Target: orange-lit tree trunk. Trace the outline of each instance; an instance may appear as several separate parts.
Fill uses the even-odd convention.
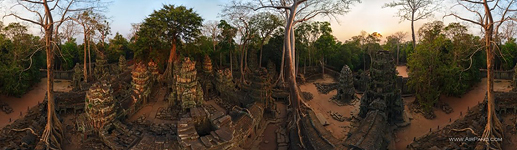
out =
[[[87,78],[88,73],[87,68],[87,44],[86,46],[87,41],[87,37],[86,34],[88,33],[85,33],[84,36],[83,44],[84,50],[84,65],[83,69],[84,77],[84,81],[85,83],[89,82],[87,81],[88,77]]]
[[[483,0],[483,4],[487,18],[485,20],[485,42],[487,58],[487,118],[487,123],[481,139],[503,138],[503,132],[501,123],[496,115],[495,110],[495,100],[493,86],[494,88],[494,81],[493,68],[494,64],[493,62],[494,56],[493,51],[496,45],[493,40],[494,24],[491,11],[488,5],[486,0]],[[501,149],[500,143],[496,141],[491,141],[487,140],[485,143],[485,147],[482,148],[478,146],[476,149]]]
[[[54,79],[53,72],[53,55],[54,55],[52,47],[52,35],[54,27],[53,20],[51,13],[46,0],[44,0],[43,3],[45,10],[45,17],[46,22],[44,23],[45,37],[45,46],[47,62],[47,102],[47,123],[44,131],[42,137],[42,141],[44,141],[47,149],[61,149],[61,145],[63,137],[63,134],[60,122],[56,115],[55,110],[55,104],[53,92],[53,83]]]

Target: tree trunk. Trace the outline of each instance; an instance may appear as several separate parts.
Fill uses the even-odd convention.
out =
[[[294,52],[295,43],[292,41],[295,38],[290,36],[294,35],[293,27],[294,23],[294,19],[296,15],[296,10],[298,5],[297,5],[295,0],[295,3],[290,9],[291,15],[290,13],[289,18],[287,21],[285,35],[285,39],[284,46],[288,53],[285,57],[287,64],[286,71],[288,75],[288,84],[290,92],[290,102],[293,109],[293,118],[291,125],[292,133],[295,133],[290,137],[297,137],[300,143],[299,147],[293,147],[293,149],[305,149],[305,145],[304,145],[300,128],[300,122],[302,114],[300,104],[301,97],[299,91],[296,81],[294,58],[295,57]]]
[[[172,84],[171,82],[173,81],[173,69],[174,61],[176,61],[176,53],[177,45],[176,38],[173,38],[171,45],[172,47],[170,51],[169,58],[167,62],[167,66],[165,71],[163,75],[164,76],[163,79],[166,80],[167,83]]]
[[[88,80],[87,75],[88,71],[87,70],[87,46],[86,44],[87,38],[85,33],[83,42],[84,52],[84,65],[83,69],[84,77],[84,82],[87,83],[87,78]]]
[[[88,63],[89,67],[90,77],[92,74],[92,69],[91,54],[90,39],[89,38],[90,38],[89,36],[87,42],[88,44],[88,53],[89,65]]]
[[[398,43],[397,46],[397,50],[396,63],[397,67],[399,64],[399,47],[400,43]]]
[[[281,63],[280,68],[281,66],[279,76],[276,82],[276,83],[283,84],[284,82],[284,76],[285,56],[286,51],[285,46],[284,46],[282,50],[282,54]]]
[[[43,3],[45,10],[46,22],[44,27],[45,31],[45,46],[47,62],[47,110],[47,123],[44,131],[40,140],[44,141],[47,149],[61,149],[61,143],[63,138],[63,134],[61,124],[58,119],[55,112],[55,103],[53,93],[53,83],[54,79],[53,72],[53,57],[54,53],[52,51],[52,43],[53,24],[53,20],[46,0],[44,0]]]
[[[413,50],[415,53],[416,51],[416,41],[414,29],[414,13],[416,12],[413,12],[411,18],[412,16],[411,20],[411,24],[412,36]]]
[[[241,48],[241,52],[240,63],[240,68],[239,66],[241,76],[239,81],[240,81],[242,85],[244,82],[244,69],[243,71],[244,67],[244,63],[243,65],[244,61],[244,54],[245,56],[244,52],[244,49]]]
[[[233,77],[233,57],[231,49],[230,51],[230,72]]]
[[[497,45],[492,43],[493,41],[493,30],[494,24],[491,13],[486,0],[484,0],[483,3],[485,11],[487,18],[485,24],[488,26],[484,26],[485,32],[485,42],[487,58],[487,118],[487,123],[481,139],[503,138],[503,129],[501,123],[497,117],[495,111],[495,98],[493,94],[494,78],[493,72],[494,60],[493,62],[494,56],[493,51]],[[501,149],[500,141],[494,141],[486,140],[488,141],[481,141],[485,143],[483,148],[479,143],[476,149],[487,149],[492,148],[497,149]]]
[[[260,52],[259,56],[260,54],[259,59],[259,63],[258,67],[261,68],[262,62],[262,56],[263,48],[263,44],[265,40],[265,37],[261,40],[260,45]]]

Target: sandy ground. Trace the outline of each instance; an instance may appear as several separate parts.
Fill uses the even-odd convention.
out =
[[[484,99],[486,91],[486,83],[487,81],[485,77],[481,82],[474,86],[472,90],[468,92],[460,98],[455,97],[451,97],[441,96],[441,100],[449,104],[453,108],[454,112],[447,114],[440,110],[435,109],[436,118],[432,120],[425,119],[421,114],[418,114],[411,112],[413,119],[408,127],[402,128],[395,132],[395,145],[396,149],[405,149],[407,145],[411,143],[414,137],[419,137],[424,135],[429,132],[430,127],[433,131],[437,130],[438,126],[442,128],[451,123],[449,119],[453,122],[461,117],[459,113],[466,114],[468,108],[471,108],[476,105]],[[506,80],[495,80],[494,91],[511,91],[510,81]],[[406,110],[408,110],[407,105],[414,101],[414,97],[405,97],[404,101],[406,105]]]
[[[306,103],[317,113],[321,113],[326,119],[329,124],[325,128],[330,131],[335,138],[339,139],[343,139],[346,135],[349,130],[348,127],[346,130],[342,127],[351,125],[349,121],[341,122],[334,120],[330,115],[330,111],[339,113],[344,117],[350,117],[352,111],[359,107],[359,103],[358,101],[351,106],[339,106],[331,101],[331,97],[337,93],[337,90],[333,90],[327,94],[322,94],[317,91],[317,89],[313,83],[315,82],[320,83],[329,83],[336,82],[333,78],[326,74],[323,79],[318,79],[312,82],[309,82],[303,85],[300,85],[300,89],[304,92],[308,92],[312,93],[314,98]]]
[[[25,94],[20,98],[12,97],[8,97],[0,94],[0,100],[1,100],[9,104],[13,109],[13,113],[7,114],[0,110],[0,129],[11,123],[9,120],[11,117],[11,121],[14,122],[14,120],[18,119],[24,116],[27,112],[27,107],[33,107],[39,103],[37,102],[42,102],[46,94],[47,90],[47,78],[42,78],[40,83],[36,84],[33,89]],[[67,92],[71,90],[71,82],[68,80],[54,80],[54,91],[58,91]],[[21,112],[22,116],[19,116]]]
[[[397,66],[396,69],[398,73],[398,76],[407,77],[408,77],[407,66]]]

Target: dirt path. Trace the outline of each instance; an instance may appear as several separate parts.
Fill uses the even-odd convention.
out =
[[[327,94],[322,94],[318,92],[316,86],[312,83],[331,83],[336,82],[333,78],[326,74],[323,79],[318,79],[312,82],[309,82],[303,85],[300,85],[300,89],[304,92],[308,92],[313,94],[313,99],[306,103],[313,109],[315,113],[321,113],[325,118],[329,125],[325,126],[326,129],[330,131],[335,138],[339,139],[343,139],[348,131],[349,130],[342,127],[351,125],[349,121],[341,122],[334,120],[331,116],[330,111],[339,113],[344,117],[350,117],[352,111],[359,107],[359,101],[350,106],[339,106],[331,101],[331,97],[337,94],[337,90],[333,90]]]
[[[397,74],[399,75],[397,76],[408,77],[407,66],[397,66],[396,69],[399,74]]]
[[[275,102],[279,113],[276,119],[281,121],[278,123],[271,123],[267,125],[265,131],[263,132],[261,141],[258,147],[259,150],[272,150],[277,149],[278,144],[277,141],[277,135],[276,131],[281,127],[279,126],[285,126],[286,124],[287,117],[286,106],[285,104],[279,102]]]
[[[395,132],[395,142],[396,149],[405,149],[407,145],[411,143],[414,137],[419,137],[424,135],[429,132],[430,127],[433,131],[437,130],[438,126],[442,128],[461,117],[460,113],[465,116],[468,108],[471,108],[476,105],[484,99],[486,91],[486,77],[481,82],[474,86],[472,90],[463,95],[461,98],[453,97],[441,96],[441,100],[449,104],[453,108],[454,112],[447,114],[440,110],[435,109],[436,118],[432,120],[425,119],[421,114],[418,114],[411,112],[413,119],[408,127],[403,128]],[[509,88],[510,82],[505,80],[496,80],[494,87],[494,91],[509,91],[512,89]],[[406,111],[408,104],[414,101],[414,97],[408,97],[404,99],[406,107]]]
[[[159,119],[156,119],[156,115],[158,111],[159,107],[160,108],[166,109],[168,102],[165,100],[166,88],[160,88],[158,92],[154,94],[153,95],[149,100],[149,103],[147,104],[127,120],[130,122],[135,121],[142,116],[145,116],[146,120],[148,120],[155,123],[163,121]]]
[[[0,110],[0,129],[11,123],[10,122],[9,119],[13,122],[18,119],[24,116],[27,112],[27,108],[36,106],[40,102],[42,102],[46,94],[47,90],[47,78],[42,78],[40,83],[36,84],[30,91],[25,94],[20,98],[12,97],[13,96],[8,97],[0,94],[0,100],[5,102],[14,109],[12,113],[8,114]],[[58,91],[67,92],[71,90],[71,82],[67,80],[54,80],[54,91]],[[20,111],[23,114],[20,117]]]

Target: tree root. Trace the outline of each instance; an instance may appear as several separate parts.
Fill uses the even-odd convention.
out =
[[[477,132],[473,132],[475,131],[471,128],[465,128],[463,129],[450,129],[453,131],[459,132],[468,131],[466,130],[472,131],[470,132],[476,136],[480,136],[479,135],[475,133]]]
[[[12,129],[13,131],[20,132],[28,130],[31,131],[32,134],[36,136],[40,136],[39,135],[35,133],[35,131],[31,128],[24,128],[22,129]]]
[[[42,135],[41,140],[44,141],[47,149],[57,150],[61,150],[61,144],[64,136],[63,135],[61,123],[59,121],[55,113],[54,112],[51,118],[52,120],[49,121],[45,127],[45,129]]]
[[[488,120],[488,121],[482,136],[481,139],[484,139],[484,141],[480,141],[486,143],[484,144],[487,149],[502,149],[501,146],[501,141],[496,140],[492,140],[498,138],[503,138],[502,125],[500,121],[495,116],[495,112],[491,111],[488,112],[490,113],[494,113],[492,118]]]

